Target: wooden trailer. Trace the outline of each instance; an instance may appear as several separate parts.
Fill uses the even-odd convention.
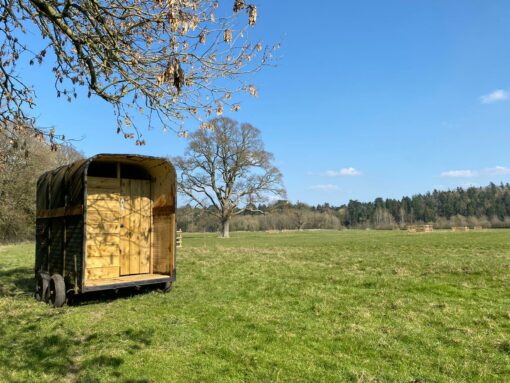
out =
[[[167,159],[136,155],[101,154],[42,174],[37,183],[36,241],[35,275],[36,279],[36,299],[49,301],[56,307],[64,305],[69,295],[101,290],[159,284],[165,291],[169,291],[176,276],[176,224],[175,220],[176,198],[176,176],[174,167]]]

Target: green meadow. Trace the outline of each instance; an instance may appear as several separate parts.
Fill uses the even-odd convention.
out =
[[[189,234],[184,237],[184,246],[178,253],[177,280],[171,293],[149,290],[92,296],[57,310],[32,299],[34,244],[0,246],[0,382],[405,382],[510,382],[510,230],[460,233],[441,232],[417,234],[395,231],[327,231],[280,233],[235,233],[227,240],[204,234]]]

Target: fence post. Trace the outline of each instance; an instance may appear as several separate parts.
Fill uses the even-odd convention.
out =
[[[177,229],[176,242],[176,246],[177,248],[181,248],[182,246],[182,231],[180,228],[178,231]]]

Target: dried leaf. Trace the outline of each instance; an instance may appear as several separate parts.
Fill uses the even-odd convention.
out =
[[[250,26],[254,26],[256,24],[257,16],[257,9],[255,5],[250,5],[248,6],[249,20],[249,24]]]
[[[214,125],[210,122],[204,122],[200,124],[199,128],[202,130],[214,130]]]
[[[226,43],[230,43],[232,40],[232,31],[230,29],[226,29],[224,32],[224,40]]]
[[[163,83],[168,83],[172,85],[176,88],[178,93],[181,91],[182,87],[185,83],[185,76],[179,61],[176,57],[172,62],[168,64],[164,72],[156,77],[156,81],[160,87]]]
[[[206,41],[207,31],[205,28],[204,31],[203,29],[199,36],[199,41],[201,44],[205,44]]]
[[[234,13],[236,13],[241,10],[245,8],[246,6],[245,1],[243,0],[235,0],[233,10]]]

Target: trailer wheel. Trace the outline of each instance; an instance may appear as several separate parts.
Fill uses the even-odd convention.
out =
[[[48,282],[46,278],[44,278],[40,275],[37,276],[36,285],[36,290],[34,295],[36,300],[39,301],[43,301],[47,302],[48,300]]]
[[[49,292],[51,304],[55,307],[61,307],[65,304],[66,300],[66,290],[64,278],[59,274],[53,274],[50,281]]]
[[[165,282],[162,286],[161,290],[165,293],[167,293],[171,291],[173,286],[172,282]]]

